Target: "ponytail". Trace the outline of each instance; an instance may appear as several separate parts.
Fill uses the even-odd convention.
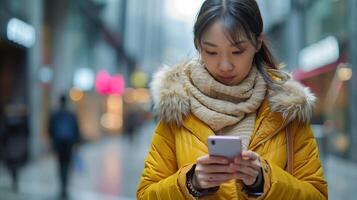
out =
[[[273,87],[274,82],[271,77],[268,73],[267,70],[270,69],[278,69],[278,66],[275,59],[270,50],[268,46],[265,41],[264,39],[262,42],[262,44],[260,50],[257,52],[254,58],[254,62],[256,65],[258,69],[269,86]]]

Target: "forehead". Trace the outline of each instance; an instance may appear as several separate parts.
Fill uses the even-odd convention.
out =
[[[206,41],[214,43],[220,46],[230,45],[228,46],[230,46],[234,44],[238,44],[240,42],[244,41],[248,41],[247,37],[245,33],[242,29],[237,28],[234,32],[234,35],[231,34],[224,25],[224,23],[220,21],[216,21],[204,31],[201,42]]]

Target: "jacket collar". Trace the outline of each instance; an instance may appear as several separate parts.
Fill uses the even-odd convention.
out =
[[[182,125],[192,133],[201,141],[207,146],[207,138],[210,136],[215,135],[215,134],[211,128],[206,124],[194,115],[193,114],[189,114],[184,120],[184,121]]]
[[[189,65],[197,65],[197,61],[193,60],[191,61],[182,63],[173,67],[164,66],[156,72],[150,85],[151,94],[153,99],[154,107],[154,113],[158,118],[167,122],[168,123],[173,123],[181,127],[184,123],[192,120],[192,115],[190,115],[190,106],[189,95],[185,89],[181,75],[184,69]],[[257,123],[262,124],[265,120],[274,121],[285,123],[286,124],[296,119],[297,120],[303,122],[308,122],[312,115],[312,111],[316,98],[310,91],[310,90],[294,80],[289,79],[283,83],[279,92],[269,90],[269,94],[259,110],[257,117]],[[267,130],[274,128],[272,127],[266,126]],[[256,126],[255,132],[259,126]]]

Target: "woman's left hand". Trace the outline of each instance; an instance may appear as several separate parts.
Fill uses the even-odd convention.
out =
[[[261,171],[261,165],[260,158],[259,154],[256,153],[252,151],[243,151],[240,156],[237,156],[232,164],[236,172],[235,176],[237,180],[241,180],[246,186],[250,186],[254,184],[258,177],[258,176],[262,176]]]

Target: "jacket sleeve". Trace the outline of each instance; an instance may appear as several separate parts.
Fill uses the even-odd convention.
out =
[[[175,147],[175,141],[174,136],[170,129],[164,122],[160,122],[154,134],[149,152],[145,162],[145,165],[137,191],[137,199],[151,199],[149,200],[157,199],[169,200],[174,199],[194,199],[189,193],[186,187],[186,173],[192,168],[193,164],[189,164],[179,168],[177,166]]]
[[[318,152],[317,144],[309,124],[299,124],[294,122],[292,130],[295,133],[294,138],[293,174],[290,174],[283,169],[272,162],[262,159],[262,163],[265,183],[264,184],[264,195],[258,199],[294,199],[305,200],[303,199],[325,200],[328,198],[327,183],[324,178]]]

